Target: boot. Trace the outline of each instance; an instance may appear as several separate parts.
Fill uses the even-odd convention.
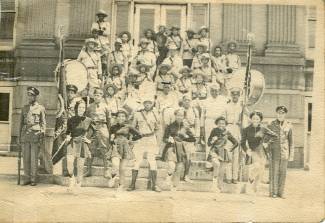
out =
[[[152,185],[152,190],[156,192],[161,192],[161,189],[156,185],[157,175],[157,170],[151,170],[150,173],[152,183],[151,187]]]
[[[138,170],[136,170],[132,169],[132,178],[131,183],[127,190],[127,191],[131,191],[135,190],[135,186],[138,173]]]
[[[92,176],[92,168],[93,156],[92,158],[88,158],[87,167],[87,173],[83,176],[88,177]]]
[[[108,179],[111,179],[112,178],[112,174],[111,173],[108,169],[108,164],[107,160],[104,160],[104,177]]]
[[[147,190],[151,190],[152,188],[152,172],[149,168],[148,180],[147,185]]]

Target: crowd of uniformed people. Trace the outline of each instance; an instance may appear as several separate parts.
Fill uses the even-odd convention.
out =
[[[259,182],[263,179],[267,154],[266,149],[281,139],[281,145],[286,144],[285,149],[275,149],[278,161],[272,165],[273,175],[278,177],[274,180],[271,176],[272,190],[269,194],[274,197],[283,196],[286,164],[282,159],[287,160],[293,156],[292,130],[289,123],[283,120],[288,108],[281,106],[277,107],[278,119],[268,128],[262,126],[263,114],[257,111],[249,113],[242,105],[242,89],[229,84],[234,74],[241,66],[240,58],[236,53],[237,42],[229,41],[226,51],[220,46],[212,47],[208,28],[204,26],[197,30],[186,30],[186,37],[181,37],[179,27],[170,27],[160,26],[157,33],[150,29],[146,29],[137,46],[133,46],[131,34],[127,31],[121,32],[110,48],[110,24],[104,20],[108,13],[101,10],[97,13],[98,20],[91,25],[92,38],[87,39],[77,59],[88,69],[88,82],[87,91],[82,91],[72,84],[67,85],[68,102],[66,131],[64,135],[66,154],[63,160],[63,174],[70,177],[70,186],[81,185],[82,178],[91,176],[94,156],[103,159],[104,167],[104,177],[108,178],[111,186],[118,184],[120,189],[123,184],[123,172],[126,162],[135,161],[132,170],[132,180],[127,190],[132,191],[135,187],[139,168],[143,159],[148,160],[150,172],[149,176],[150,188],[155,191],[162,191],[157,185],[157,159],[168,163],[168,173],[167,182],[172,186],[177,164],[181,163],[185,166],[179,180],[191,182],[189,175],[191,164],[191,155],[199,148],[204,149],[206,154],[206,168],[213,168],[213,182],[217,185],[216,190],[220,189],[223,184],[237,184],[239,177],[239,159],[241,151],[248,157],[246,164],[252,167],[249,176],[249,182],[256,193]],[[36,184],[35,153],[24,152],[24,159],[28,162],[32,162],[31,170],[26,169],[26,174],[30,177],[26,184]],[[30,106],[37,102],[35,98],[39,91],[30,87],[28,91],[31,98]],[[37,123],[43,128],[45,123],[43,106],[39,111],[41,115]],[[250,120],[242,131],[243,116]],[[28,111],[21,117],[26,123]],[[88,172],[82,171],[85,164]]]

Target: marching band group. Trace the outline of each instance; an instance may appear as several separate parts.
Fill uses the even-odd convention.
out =
[[[241,153],[246,155],[246,164],[250,166],[248,182],[256,193],[264,174],[265,165],[268,158],[270,167],[270,197],[283,197],[284,184],[288,159],[293,159],[292,127],[285,119],[287,108],[281,105],[276,108],[278,118],[267,127],[262,125],[263,115],[260,111],[249,112],[242,104],[242,89],[231,85],[231,80],[236,71],[241,67],[240,57],[235,53],[237,45],[235,41],[227,44],[227,53],[223,54],[223,47],[217,46],[210,52],[211,42],[208,35],[209,31],[208,27],[201,27],[199,31],[187,30],[185,40],[181,37],[179,28],[160,26],[157,33],[150,29],[144,30],[144,37],[140,39],[137,50],[131,43],[131,34],[126,31],[120,33],[114,43],[114,49],[110,50],[110,24],[104,20],[108,13],[101,10],[97,13],[98,20],[91,25],[92,38],[87,39],[77,59],[88,69],[88,85],[86,90],[79,89],[73,84],[67,85],[68,105],[66,130],[64,135],[66,154],[63,160],[63,174],[70,177],[70,186],[80,185],[83,177],[92,176],[92,166],[94,155],[104,160],[104,175],[113,187],[117,181],[120,189],[123,184],[123,174],[125,161],[135,161],[132,170],[132,180],[127,190],[135,190],[139,167],[144,158],[149,162],[149,173],[150,189],[158,192],[162,190],[157,185],[157,159],[168,163],[167,182],[174,188],[173,180],[177,163],[183,163],[185,168],[180,180],[191,182],[189,175],[191,156],[199,146],[205,148],[207,168],[213,168],[213,181],[219,189],[225,184],[236,184],[239,179],[239,166]],[[35,149],[38,136],[44,133],[45,119],[44,107],[37,103],[36,98],[40,91],[31,86],[27,91],[31,102],[24,107],[22,114],[22,132],[33,133],[33,137],[21,137],[33,143],[24,143],[24,163],[31,168],[24,168],[28,179],[25,184],[36,185]],[[244,129],[240,128],[243,118],[242,111],[250,122]],[[85,164],[87,168],[87,173],[82,172]],[[33,126],[41,126],[35,130]]]

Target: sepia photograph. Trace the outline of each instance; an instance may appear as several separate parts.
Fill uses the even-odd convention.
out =
[[[325,159],[325,132],[324,1],[230,0],[0,0],[0,222],[321,222],[325,221],[325,189],[324,185]]]

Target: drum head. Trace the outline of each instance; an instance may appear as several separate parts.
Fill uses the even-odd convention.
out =
[[[78,92],[79,92],[83,91],[87,86],[88,81],[87,79],[88,73],[86,67],[80,62],[76,60],[69,60],[64,62],[64,67],[66,78],[67,84],[72,84],[78,87]]]
[[[250,71],[251,75],[251,79],[250,83],[249,94],[247,100],[247,106],[251,106],[257,103],[261,98],[264,92],[265,86],[265,82],[264,75],[260,72],[256,70],[252,70]],[[234,72],[232,77],[230,78],[229,83],[229,89],[233,88],[234,87],[242,89],[244,89],[245,81],[246,68],[241,68]]]

